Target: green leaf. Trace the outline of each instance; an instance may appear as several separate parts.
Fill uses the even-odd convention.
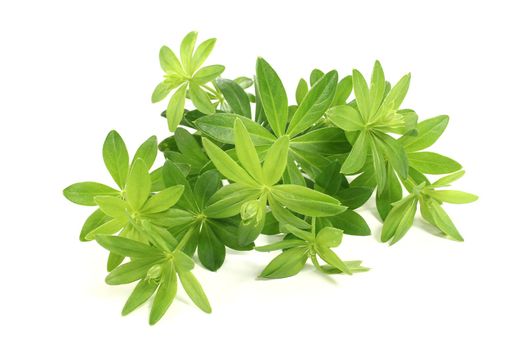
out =
[[[195,74],[192,79],[192,80],[195,84],[202,85],[215,79],[220,76],[220,74],[224,73],[225,67],[221,65],[212,65],[201,68],[199,71],[198,70]],[[191,87],[192,83],[190,83]]]
[[[359,113],[356,109],[349,105],[339,105],[331,108],[325,113],[330,120],[330,121],[338,127],[346,131],[358,131],[363,130],[364,124],[362,119]]]
[[[143,213],[157,213],[165,211],[174,206],[179,200],[184,190],[184,185],[177,185],[175,186],[169,187],[161,191],[150,198],[145,204],[141,211]]]
[[[122,311],[123,316],[127,315],[136,309],[143,304],[154,294],[157,289],[158,285],[154,281],[147,279],[143,279],[138,283],[129,297]]]
[[[198,281],[192,273],[188,271],[177,271],[183,287],[187,294],[198,308],[207,313],[211,313],[212,310],[206,295],[202,287]]]
[[[180,123],[183,117],[184,113],[185,102],[186,96],[186,92],[188,84],[186,83],[178,88],[176,92],[172,96],[168,104],[166,112],[166,116],[168,123],[169,131],[174,132]]]
[[[385,98],[379,110],[376,114],[378,117],[386,115],[398,110],[406,95],[409,87],[411,77],[410,74],[405,74],[399,81],[390,91]]]
[[[145,163],[147,169],[150,170],[154,163],[157,155],[157,140],[156,136],[152,136],[147,139],[144,143],[140,145],[136,152],[132,161],[132,167],[138,158],[142,159]]]
[[[256,66],[257,88],[260,100],[264,109],[265,114],[270,126],[277,136],[283,135],[286,126],[288,111],[288,102],[286,92],[282,83],[276,72],[273,69],[263,58],[258,58]]]
[[[234,144],[234,134],[233,129],[235,120],[240,119],[248,131],[255,146],[268,145],[274,142],[276,138],[266,129],[262,126],[251,120],[235,114],[219,113],[213,115],[201,117],[195,121],[196,126],[202,131],[217,141],[229,144]]]
[[[370,114],[373,115],[377,110],[381,104],[383,100],[385,91],[386,84],[383,70],[380,62],[376,60],[374,66],[371,82],[370,89]]]
[[[106,137],[103,147],[103,158],[107,169],[114,180],[122,190],[125,186],[128,173],[129,163],[129,155],[125,143],[119,134],[113,129]]]
[[[439,190],[437,191],[431,191],[425,192],[429,195],[439,201],[444,202],[456,204],[464,204],[474,202],[479,198],[476,195],[460,191],[454,190]]]
[[[218,270],[222,265],[224,261],[225,257],[225,247],[223,243],[217,238],[209,226],[203,223],[199,238],[198,249],[198,254],[200,262],[209,270],[214,271]]]
[[[376,197],[376,207],[379,213],[382,220],[385,220],[388,214],[392,208],[392,204],[400,200],[401,200],[403,192],[402,191],[401,185],[396,175],[391,166],[387,166],[387,175],[385,189],[381,192],[377,192]]]
[[[338,84],[336,90],[333,101],[332,102],[332,106],[345,105],[351,93],[353,86],[353,81],[352,76],[347,76],[341,80]]]
[[[159,102],[165,98],[166,98],[169,93],[180,84],[176,84],[171,80],[164,80],[156,86],[152,94],[151,99],[152,103],[156,103]],[[179,82],[182,83],[182,81]]]
[[[407,155],[404,149],[398,141],[387,134],[378,132],[377,134],[376,132],[377,138],[381,141],[377,143],[380,146],[389,162],[403,180],[408,177],[408,160]]]
[[[310,85],[312,86],[314,85],[323,77],[324,73],[320,70],[316,68],[311,71],[310,78]]]
[[[461,169],[461,165],[452,159],[442,155],[436,153],[430,152],[418,152],[414,153],[409,153],[408,156],[410,166],[423,173],[428,174],[445,174],[455,172]]]
[[[308,86],[307,82],[303,79],[300,79],[300,80],[296,89],[296,91],[295,95],[297,104],[300,105],[304,99],[308,92]]]
[[[362,266],[361,265],[362,261],[343,261],[343,263],[347,266],[348,270],[348,274],[350,274],[369,271],[369,268]],[[326,266],[321,266],[322,272],[329,274],[336,274],[344,272],[334,267],[329,265],[324,265]]]
[[[181,76],[181,77],[185,75],[183,69],[179,60],[172,50],[166,46],[162,46],[159,53],[159,59],[161,67],[165,73],[169,73],[174,74]]]
[[[386,172],[386,163],[384,158],[384,154],[380,150],[381,145],[377,145],[380,142],[376,137],[372,138],[370,143],[372,158],[375,174],[377,186],[377,191],[382,192],[386,185],[386,181],[387,177]]]
[[[287,184],[276,185],[271,188],[271,193],[274,198],[289,209],[303,215],[319,217],[336,215],[346,210],[346,207],[340,205],[340,203],[337,199],[317,191],[302,186]]]
[[[417,198],[412,195],[410,195],[396,203],[388,215],[384,222],[381,237],[381,241],[384,242],[391,241],[390,244],[393,244],[400,240],[412,226],[417,207]]]
[[[251,119],[251,107],[249,98],[245,91],[235,82],[231,80],[225,79],[217,79],[216,82],[218,87],[222,93],[226,101],[233,112]]]
[[[351,150],[348,156],[343,164],[340,171],[344,174],[352,174],[358,172],[362,168],[365,163],[368,153],[368,149],[370,144],[368,136],[366,132],[360,132],[358,137],[356,141],[353,145]]]
[[[275,141],[273,145],[269,149],[263,164],[262,171],[265,185],[272,185],[276,183],[281,179],[287,164],[288,152],[289,140],[288,136],[282,136]]]
[[[218,171],[224,176],[229,179],[235,182],[243,184],[249,186],[253,186],[255,187],[259,185],[254,179],[225,152],[208,139],[204,138],[203,141],[203,145],[210,159],[213,163]]]
[[[192,190],[191,186],[187,180],[186,177],[177,166],[176,164],[168,160],[164,163],[163,170],[163,178],[166,186],[171,187],[171,186],[182,185],[184,186],[184,190],[180,199],[178,203],[181,207],[190,210],[197,211],[198,209],[197,201]]]
[[[319,255],[325,262],[338,269],[344,273],[348,274],[352,274],[352,270],[330,249],[328,247],[316,245],[316,250]]]
[[[255,247],[255,250],[261,252],[269,252],[277,250],[283,250],[296,247],[303,246],[305,245],[305,241],[297,239],[287,239],[281,241],[270,244],[263,246],[261,246]]]
[[[343,234],[343,230],[338,229],[333,227],[323,227],[317,234],[315,240],[316,244],[327,247],[336,247],[340,245],[342,241]]]
[[[163,254],[160,250],[140,242],[130,239],[122,237],[116,236],[97,236],[96,239],[99,244],[106,249],[113,253],[124,256],[128,257],[137,258],[162,258]]]
[[[81,205],[92,206],[96,205],[94,197],[103,195],[106,196],[118,196],[120,192],[108,186],[95,182],[81,182],[69,186],[63,190],[63,195],[69,200],[74,203]]]
[[[92,240],[98,235],[110,235],[115,233],[119,231],[123,228],[125,224],[119,219],[111,219],[88,232],[86,232],[84,237],[86,241]]]
[[[285,230],[288,231],[296,237],[308,242],[314,242],[315,240],[315,236],[313,232],[309,231],[302,230],[292,225],[287,224],[283,226]]]
[[[347,210],[339,214],[332,216],[328,218],[333,227],[340,229],[346,234],[352,235],[363,236],[370,235],[371,232],[369,227],[365,220],[357,213],[350,209]]]
[[[445,234],[449,237],[457,241],[464,241],[463,237],[460,234],[457,229],[448,215],[440,205],[436,201],[432,200],[431,201],[427,201],[429,213],[432,219],[432,223],[437,227]]]
[[[447,127],[449,121],[449,117],[445,115],[441,115],[436,117],[425,120],[417,124],[416,128],[417,132],[416,136],[406,135],[402,136],[399,140],[407,152],[415,152],[429,147],[435,143]]]
[[[195,106],[198,110],[205,114],[211,114],[215,113],[215,108],[211,102],[209,95],[196,83],[192,82],[189,85],[189,96],[191,100]]]
[[[283,207],[279,202],[270,195],[268,198],[269,203],[271,208],[271,212],[275,218],[278,222],[284,225],[288,224],[301,229],[307,229],[311,226],[305,221],[292,214],[288,209]]]
[[[316,129],[295,137],[290,140],[290,147],[296,150],[314,153],[318,153],[331,155],[336,154],[341,154],[349,152],[350,146],[345,136],[343,131],[338,128],[332,127],[323,127],[325,128]]]
[[[300,133],[315,124],[324,114],[332,102],[336,89],[338,76],[336,71],[331,71],[325,75],[319,80],[316,83],[308,93],[294,114],[287,129],[287,134],[293,136]]]
[[[108,216],[103,212],[99,209],[97,209],[88,217],[83,225],[80,234],[80,238],[79,236],[80,241],[84,242],[89,241],[85,238],[87,234],[95,229],[113,219]]]
[[[238,183],[234,183],[221,188],[211,197],[204,211],[205,215],[212,218],[227,218],[239,214],[241,206],[244,202],[258,198],[261,192],[260,189]]]
[[[459,179],[465,174],[464,170],[457,172],[443,177],[439,179],[432,184],[432,187],[444,187],[449,185],[453,182],[458,180]]]
[[[152,307],[150,314],[149,321],[150,325],[157,323],[164,315],[172,303],[176,295],[177,289],[177,279],[175,271],[171,262],[169,261],[163,264],[161,281],[153,302]]]
[[[263,174],[259,158],[257,152],[253,143],[250,138],[249,134],[246,128],[239,118],[234,123],[235,149],[238,158],[241,164],[256,181],[260,183],[263,179]]]
[[[123,218],[125,221],[129,210],[129,207],[127,202],[118,197],[112,196],[96,196],[95,200],[97,204],[104,213],[109,216],[115,218]]]
[[[221,186],[221,181],[219,173],[215,170],[208,170],[197,178],[194,188],[194,194],[198,202],[199,208],[204,208],[206,204],[213,194],[216,193]]]
[[[183,39],[180,46],[180,53],[182,64],[186,73],[189,75],[193,75],[192,67],[193,67],[192,63],[192,59],[195,45],[197,37],[197,32],[193,31],[187,34]]]
[[[352,75],[353,77],[354,91],[356,98],[357,105],[363,120],[368,121],[370,118],[370,95],[369,91],[368,86],[364,77],[359,71],[354,69]]]
[[[282,253],[272,260],[265,268],[261,273],[260,277],[267,278],[284,278],[289,277],[295,275],[300,272],[303,268],[305,264],[308,257],[307,252],[307,248],[303,247],[296,247],[287,250]]]
[[[216,42],[216,38],[213,38],[206,40],[199,45],[195,51],[195,52],[192,59],[192,71],[194,71],[200,67],[205,61],[211,53],[214,47]]]
[[[146,276],[148,270],[154,265],[162,261],[157,255],[155,257],[136,259],[124,264],[119,266],[114,269],[107,275],[106,280],[106,284],[113,285],[128,284],[143,278]]]
[[[133,167],[131,168],[125,191],[126,198],[129,203],[133,209],[139,211],[148,198],[150,194],[151,188],[151,179],[146,165],[142,159],[137,159],[134,163]]]

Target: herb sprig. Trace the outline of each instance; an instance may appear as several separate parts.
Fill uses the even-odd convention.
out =
[[[259,274],[261,278],[284,278],[298,274],[309,260],[318,272],[325,274],[350,274],[368,271],[358,260],[344,261],[333,249],[341,245],[344,235],[371,235],[369,225],[355,210],[364,205],[374,193],[377,212],[384,222],[380,241],[395,244],[404,237],[414,222],[419,207],[422,219],[437,229],[443,237],[460,242],[463,238],[443,207],[444,203],[462,204],[476,201],[477,195],[445,188],[465,174],[460,164],[451,158],[425,150],[436,142],[448,125],[449,117],[444,115],[420,121],[415,111],[401,106],[409,88],[410,74],[406,74],[393,86],[387,81],[381,64],[376,60],[369,85],[360,71],[354,69],[350,75],[340,79],[337,71],[312,70],[308,80],[300,79],[295,92],[295,104],[291,103],[279,75],[265,59],[257,58],[254,79],[243,77],[228,79],[221,76],[225,70],[223,65],[203,66],[215,45],[216,39],[208,39],[197,46],[197,32],[191,32],[182,39],[179,56],[166,46],[161,47],[159,57],[164,76],[152,93],[151,102],[159,102],[171,94],[164,115],[171,135],[158,144],[156,136],[149,137],[138,149],[131,160],[124,141],[116,131],[109,132],[103,146],[103,160],[116,186],[110,186],[91,181],[76,183],[63,190],[65,197],[76,204],[97,207],[87,219],[80,232],[80,241],[95,241],[109,251],[106,282],[111,285],[138,282],[121,312],[126,315],[152,298],[150,324],[158,322],[172,304],[180,284],[197,307],[209,314],[211,307],[201,285],[192,273],[196,256],[204,268],[216,272],[225,262],[228,250],[269,252],[280,251]],[[259,234],[281,237],[269,245],[257,245]],[[152,171],[159,149],[165,162]],[[437,179],[428,179],[436,175],[444,175]]]

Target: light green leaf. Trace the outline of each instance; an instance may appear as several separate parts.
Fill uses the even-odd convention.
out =
[[[464,204],[474,202],[479,198],[476,195],[460,191],[454,190],[439,190],[437,191],[431,191],[425,192],[430,196],[442,202],[457,204]]]
[[[148,270],[154,265],[163,260],[156,256],[155,257],[136,259],[124,264],[119,266],[114,269],[107,275],[106,280],[106,284],[113,285],[128,284],[143,278],[146,276]]]
[[[225,67],[221,65],[211,65],[202,68],[196,72],[191,81],[190,86],[194,83],[200,85],[207,83],[215,79],[221,75],[225,71]]]
[[[114,196],[95,196],[95,201],[102,211],[107,215],[114,218],[117,218],[126,220],[127,215],[130,208],[127,202],[118,197]]]
[[[381,145],[377,145],[380,141],[376,138],[372,138],[370,143],[372,158],[375,174],[377,186],[378,191],[381,193],[384,189],[386,185],[387,174],[386,173],[386,163],[384,158],[384,154],[380,150]]]
[[[239,214],[241,207],[244,202],[258,198],[261,193],[260,189],[238,183],[234,183],[221,188],[211,197],[204,211],[205,215],[211,218],[227,218]]]
[[[392,208],[392,204],[402,199],[402,195],[403,193],[401,185],[396,175],[391,166],[387,166],[387,175],[385,187],[383,191],[376,193],[376,207],[379,213],[382,220],[385,220],[388,214]]]
[[[176,92],[172,96],[168,104],[166,112],[166,116],[168,123],[169,131],[174,132],[181,121],[183,117],[185,104],[186,92],[188,84],[186,83],[178,88]]]
[[[276,200],[270,195],[268,198],[269,203],[271,208],[271,212],[275,218],[278,222],[284,225],[288,224],[301,229],[309,229],[310,225],[305,221],[299,218],[293,214],[286,208],[285,208]]]
[[[255,250],[261,252],[269,252],[277,250],[283,250],[296,247],[303,246],[306,244],[305,241],[297,239],[286,239],[281,241],[263,246],[261,246],[255,247]]]
[[[212,310],[206,295],[202,287],[198,281],[192,273],[188,271],[181,271],[177,271],[177,272],[181,281],[182,286],[195,305],[203,311],[210,314]]]
[[[142,208],[143,205],[146,201],[150,194],[151,188],[151,179],[147,168],[143,160],[139,158],[134,163],[133,167],[131,168],[125,191],[126,198],[132,208],[138,211]]]
[[[300,229],[292,225],[287,224],[283,226],[285,230],[290,232],[291,233],[295,236],[305,241],[310,242],[314,242],[315,240],[315,236],[313,232]]]
[[[388,215],[384,222],[381,237],[381,241],[384,242],[391,241],[390,245],[393,244],[400,240],[406,233],[412,225],[417,207],[417,198],[412,195],[410,195],[396,203]]]
[[[184,190],[184,185],[177,185],[175,186],[169,187],[152,196],[145,204],[142,209],[141,212],[145,214],[157,213],[165,211],[174,206],[179,200]]]
[[[176,84],[171,80],[164,80],[156,86],[152,94],[151,99],[152,103],[154,103],[158,102],[162,100],[175,88],[181,84]],[[182,83],[182,81],[179,82]]]
[[[353,81],[352,76],[347,76],[341,80],[338,84],[336,90],[333,101],[332,102],[332,106],[345,105],[347,100],[349,97],[351,93],[353,86]]]
[[[97,209],[88,217],[83,225],[80,234],[80,238],[79,236],[80,241],[84,242],[89,241],[85,238],[87,234],[92,231],[104,224],[113,219],[108,216],[103,212],[99,209]]]
[[[344,263],[347,267],[349,272],[352,272],[347,274],[350,274],[369,271],[369,268],[362,266],[361,265],[362,261],[343,261]],[[342,271],[334,267],[329,265],[324,265],[326,266],[321,266],[322,272],[329,274],[335,274],[342,273]]]
[[[373,116],[378,109],[382,102],[384,97],[385,90],[386,84],[383,70],[380,62],[376,60],[374,66],[371,82],[370,89],[370,115]]]
[[[265,158],[262,170],[264,177],[264,183],[268,185],[272,185],[276,183],[281,179],[287,164],[288,152],[289,140],[289,136],[281,136],[269,149]]]
[[[165,73],[171,74],[175,74],[181,77],[183,77],[185,74],[180,62],[177,57],[170,48],[166,46],[162,46],[159,53],[159,59],[161,67]]]
[[[290,140],[290,147],[297,150],[310,152],[316,154],[320,153],[330,155],[348,153],[350,149],[350,145],[347,140],[344,134],[344,131],[335,127],[323,127],[325,128],[316,129],[295,137]]]
[[[289,209],[303,215],[319,217],[330,216],[338,214],[346,210],[346,207],[340,205],[340,203],[337,199],[317,191],[302,186],[287,184],[276,185],[271,188],[271,193],[274,198]]]
[[[379,110],[376,114],[377,117],[385,116],[393,112],[398,110],[406,95],[409,87],[411,75],[406,73],[399,81],[390,91],[385,98]]]
[[[300,79],[300,80],[296,89],[296,91],[295,95],[297,104],[300,105],[308,92],[308,86],[307,82],[303,79]]]
[[[216,42],[216,38],[212,38],[206,40],[199,45],[195,51],[195,52],[192,59],[192,71],[194,71],[200,67],[205,61],[211,53],[214,47]]]
[[[288,135],[293,136],[307,129],[316,123],[324,114],[332,102],[336,89],[338,76],[336,71],[331,71],[325,75],[319,80],[316,83],[307,94],[302,102],[297,109],[292,118],[286,132]]]
[[[192,67],[193,67],[192,63],[192,59],[194,51],[195,44],[197,39],[197,32],[193,31],[187,34],[183,39],[180,46],[180,54],[183,68],[188,75],[193,75]]]
[[[449,117],[445,115],[441,115],[436,117],[425,120],[417,124],[416,130],[418,131],[416,136],[406,135],[402,136],[399,140],[403,145],[407,152],[412,152],[421,150],[429,147],[435,143],[447,127],[449,121]]]
[[[157,140],[156,136],[152,136],[147,139],[144,143],[140,145],[136,152],[132,161],[132,167],[137,159],[141,158],[144,162],[148,171],[152,167],[155,161],[157,154]]]
[[[150,325],[157,323],[164,315],[172,303],[176,295],[177,289],[177,279],[175,271],[171,262],[169,261],[163,265],[161,281],[153,302],[152,307],[150,314],[149,321]]]
[[[265,268],[261,273],[260,277],[267,278],[284,278],[289,277],[295,275],[300,272],[303,268],[305,264],[308,257],[306,247],[296,247],[287,250],[282,253],[272,260]]]
[[[349,105],[339,105],[331,108],[325,113],[330,120],[330,121],[338,127],[346,131],[356,131],[363,130],[364,124],[362,119],[358,111]]]
[[[85,235],[85,240],[87,241],[92,240],[98,235],[110,235],[115,233],[119,231],[124,227],[125,223],[121,222],[123,221],[119,219],[112,219],[98,226],[89,232],[88,231]]]
[[[192,190],[191,186],[182,172],[177,166],[176,164],[168,160],[164,163],[163,170],[163,178],[166,186],[169,187],[179,185],[184,185],[184,190],[180,199],[178,203],[181,207],[188,210],[197,211],[198,209],[197,200]]]
[[[263,58],[258,58],[256,66],[257,85],[257,89],[265,114],[270,126],[277,136],[283,135],[286,126],[288,111],[288,102],[286,92],[282,83],[276,72],[273,69]]]
[[[330,249],[328,247],[316,245],[316,250],[319,255],[325,262],[338,269],[344,273],[352,275],[352,270]]]
[[[113,253],[124,256],[138,259],[142,258],[146,259],[153,258],[163,258],[163,252],[153,247],[137,241],[130,239],[122,237],[116,236],[97,236],[96,238],[97,242],[103,247]]]
[[[455,172],[461,169],[462,166],[454,160],[445,156],[436,153],[430,152],[418,152],[414,153],[409,153],[408,156],[410,166],[423,173],[428,174],[445,174]]]
[[[460,171],[446,176],[445,176],[439,179],[432,184],[432,187],[444,187],[449,185],[453,182],[459,180],[465,173],[464,169]]]
[[[191,100],[197,109],[201,112],[205,114],[211,114],[215,113],[215,108],[211,102],[210,98],[206,92],[202,90],[202,89],[197,83],[191,82],[189,85],[189,96]]]
[[[354,69],[352,75],[353,77],[354,91],[356,98],[357,105],[363,120],[367,121],[371,118],[370,111],[370,98],[368,86],[364,77],[359,71]]]
[[[121,189],[125,186],[128,173],[129,161],[129,157],[125,143],[119,134],[113,129],[106,137],[103,147],[103,157],[106,167],[114,180]]]
[[[136,286],[131,294],[127,300],[122,311],[123,316],[127,315],[136,309],[148,300],[156,291],[158,286],[156,282],[148,279],[142,279]]]
[[[336,247],[340,245],[342,241],[343,234],[343,230],[338,229],[333,227],[323,227],[317,234],[315,240],[316,244],[327,247]]]
[[[352,174],[358,172],[362,168],[365,163],[368,153],[369,143],[370,145],[368,134],[364,131],[359,133],[359,135],[356,141],[353,145],[351,150],[348,156],[343,164],[340,171],[344,174]]]
[[[249,119],[236,114],[219,113],[208,116],[205,116],[200,118],[195,121],[196,126],[202,131],[217,141],[229,144],[235,144],[233,128],[235,120],[240,119],[248,131],[254,145],[259,146],[272,144],[276,138],[267,129],[255,122]]]
[[[427,201],[429,212],[431,216],[433,224],[437,227],[445,234],[449,237],[455,240],[460,241],[464,241],[463,237],[460,234],[457,229],[448,215],[440,205],[436,201],[432,200],[431,201]]]
[[[108,186],[99,183],[93,182],[81,182],[69,186],[63,190],[63,195],[69,200],[74,203],[81,205],[92,206],[96,205],[94,198],[97,196],[105,195],[110,196],[118,196],[120,192]]]
[[[404,149],[400,143],[389,135],[381,132],[376,132],[377,139],[381,141],[377,143],[381,148],[389,162],[403,180],[408,177],[408,168],[409,170],[407,154]]]
[[[240,166],[229,156],[221,149],[212,142],[205,138],[203,138],[203,145],[209,157],[219,172],[227,178],[235,182],[243,184],[248,186],[252,186],[256,187],[260,185]]]
[[[246,128],[240,119],[237,119],[234,124],[235,148],[236,153],[239,160],[241,164],[255,180],[261,183],[263,179],[263,174],[259,158],[257,152],[253,143]]]

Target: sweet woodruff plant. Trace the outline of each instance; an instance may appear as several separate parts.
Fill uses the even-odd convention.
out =
[[[447,188],[464,174],[461,165],[451,158],[426,150],[435,143],[447,126],[449,118],[443,115],[421,121],[413,110],[401,107],[410,83],[409,73],[392,85],[386,81],[380,62],[376,62],[369,82],[357,69],[341,79],[335,70],[324,72],[314,68],[308,80],[300,79],[295,92],[295,101],[289,98],[276,71],[262,58],[257,59],[254,79],[241,77],[232,80],[221,77],[225,66],[204,64],[215,44],[215,38],[197,44],[197,32],[191,32],[182,40],[179,57],[166,45],[160,49],[160,65],[164,73],[163,79],[152,92],[152,102],[168,101],[164,115],[171,136],[158,143],[155,136],[148,138],[131,157],[123,140],[115,130],[109,133],[103,145],[103,161],[115,183],[110,186],[95,182],[75,183],[64,190],[65,197],[76,204],[96,207],[81,229],[80,240],[86,242],[93,240],[109,251],[106,282],[111,285],[137,283],[121,313],[127,314],[152,298],[150,324],[160,320],[174,300],[179,283],[195,305],[205,312],[211,312],[210,302],[192,272],[195,258],[208,270],[216,271],[223,265],[227,249],[279,253],[260,273],[261,278],[284,278],[298,274],[309,261],[320,273],[349,275],[367,270],[359,261],[345,261],[331,249],[340,245],[344,235],[370,235],[369,226],[356,211],[375,194],[376,209],[383,222],[380,241],[393,244],[402,239],[412,226],[418,207],[422,218],[437,229],[443,237],[458,241],[463,238],[443,208],[444,203],[462,204],[477,200],[475,195]],[[254,244],[260,234],[275,236],[275,243],[263,246]],[[155,168],[159,150],[165,164]]]

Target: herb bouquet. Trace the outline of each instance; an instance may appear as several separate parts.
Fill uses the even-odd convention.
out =
[[[261,272],[261,278],[284,278],[298,274],[309,260],[321,274],[350,274],[367,271],[360,261],[344,261],[332,250],[341,243],[344,235],[371,235],[367,222],[355,211],[374,195],[377,210],[383,222],[381,241],[393,244],[402,239],[412,225],[418,206],[423,219],[437,228],[443,237],[462,242],[462,237],[443,208],[443,203],[467,203],[478,199],[475,195],[445,188],[464,174],[461,165],[453,159],[425,150],[435,143],[446,128],[449,118],[443,115],[421,121],[413,110],[401,107],[411,81],[408,73],[392,86],[386,81],[380,63],[376,61],[369,84],[357,69],[351,75],[340,78],[335,70],[326,73],[314,68],[308,80],[300,79],[295,92],[295,103],[290,101],[277,73],[263,58],[257,58],[255,78],[240,77],[232,80],[222,78],[224,65],[203,65],[215,45],[215,39],[209,39],[196,46],[197,32],[191,32],[182,40],[179,57],[165,45],[160,51],[160,64],[165,76],[154,90],[151,99],[155,104],[169,97],[165,116],[171,136],[158,143],[155,135],[146,140],[131,158],[122,137],[115,130],[109,133],[103,145],[103,160],[116,185],[109,186],[95,182],[79,182],[64,189],[65,197],[76,204],[97,207],[81,228],[80,240],[85,242],[93,240],[109,251],[106,282],[112,285],[138,282],[121,312],[126,315],[153,297],[149,323],[158,322],[172,303],[180,284],[195,305],[206,312],[211,312],[210,303],[193,272],[195,254],[206,269],[216,271],[223,265],[228,248],[241,251],[280,252]],[[279,236],[277,242],[264,246],[254,246],[259,234]],[[164,164],[152,170],[159,151],[163,154]],[[426,175],[445,175],[431,181]]]

